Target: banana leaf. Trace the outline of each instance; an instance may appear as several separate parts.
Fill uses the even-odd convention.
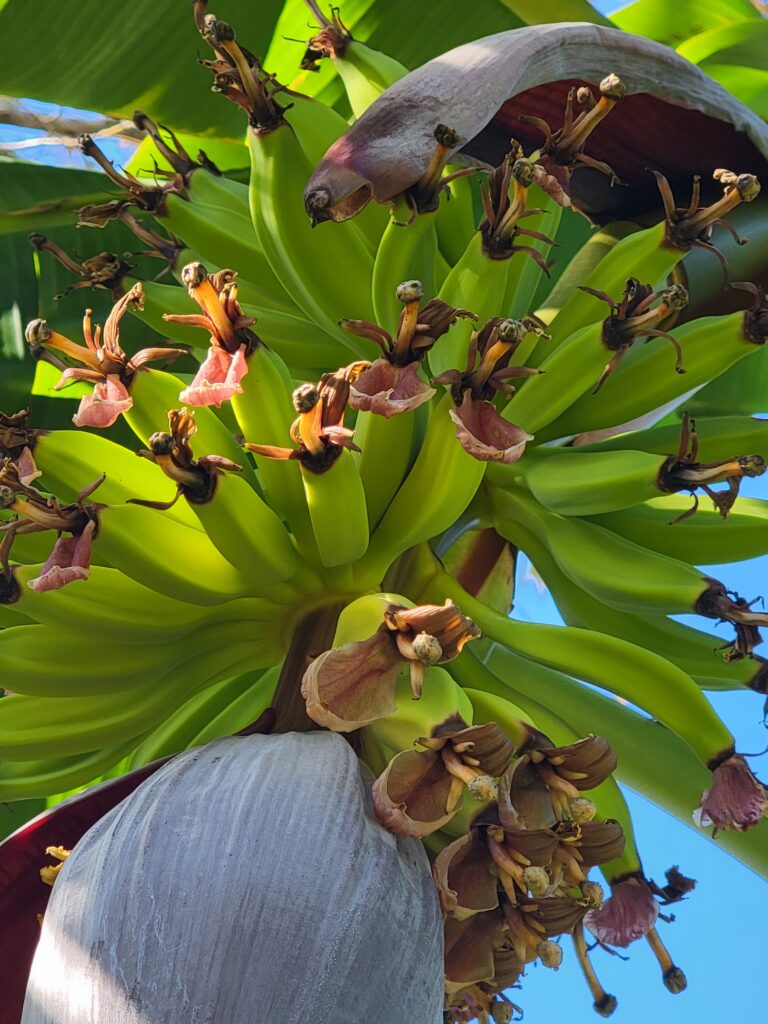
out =
[[[678,0],[672,4],[667,0],[638,0],[610,14],[613,24],[626,31],[640,34],[674,47],[679,46],[691,37],[712,29],[722,28],[740,22],[749,20],[758,25],[761,19],[758,12],[749,0],[708,0],[704,3],[699,0]]]

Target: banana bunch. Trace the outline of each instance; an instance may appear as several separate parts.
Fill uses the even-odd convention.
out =
[[[74,379],[92,386],[75,417],[79,430],[40,430],[26,411],[0,413],[0,801],[59,794],[241,729],[339,728],[376,776],[373,801],[384,825],[422,838],[431,856],[447,916],[447,1008],[452,1020],[506,1020],[502,992],[534,958],[556,967],[563,952],[552,938],[569,932],[599,1013],[614,1008],[587,959],[584,927],[609,915],[619,886],[630,876],[647,887],[627,808],[613,775],[695,825],[757,869],[768,873],[768,799],[704,692],[720,689],[768,691],[760,634],[768,613],[728,589],[727,563],[768,553],[766,501],[739,493],[766,470],[768,427],[751,415],[688,416],[687,398],[760,350],[768,335],[768,301],[758,286],[743,284],[737,309],[697,318],[687,302],[695,287],[691,247],[719,249],[724,216],[760,191],[751,169],[715,172],[721,199],[678,207],[662,174],[656,223],[609,222],[581,244],[566,189],[575,160],[589,161],[591,128],[619,103],[625,86],[607,67],[598,100],[586,87],[570,94],[564,124],[537,151],[508,139],[499,163],[466,166],[464,124],[435,123],[420,141],[409,184],[387,195],[325,152],[352,153],[355,133],[333,108],[283,87],[236,38],[233,28],[195,4],[216,90],[247,112],[248,185],[231,180],[141,113],[135,119],[171,172],[161,181],[117,172],[88,138],[82,144],[122,191],[116,200],[80,212],[86,226],[119,218],[168,262],[175,284],[129,281],[101,329],[86,314],[83,344],[36,320],[26,334],[36,356],[58,366],[62,393]],[[353,38],[339,17],[310,5],[318,24],[303,66],[328,56],[341,77],[355,120],[406,70]],[[507,614],[515,592],[510,551],[525,551],[558,605],[564,627],[525,622]],[[462,857],[490,878],[482,908],[461,905]],[[129,311],[151,332],[152,346],[130,355],[120,342],[120,319]],[[644,930],[672,992],[684,983],[650,922]],[[172,352],[195,358],[195,375],[147,366]],[[127,445],[99,432],[122,417],[137,439]],[[463,976],[450,950],[477,949],[475,974]],[[586,873],[598,864],[615,893],[605,903]],[[671,618],[685,612],[709,621],[694,629]],[[471,559],[452,556],[480,528]],[[579,758],[601,736],[598,767]],[[722,582],[696,567],[723,564]]]

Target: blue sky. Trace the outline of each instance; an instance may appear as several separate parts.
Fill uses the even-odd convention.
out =
[[[627,950],[629,963],[596,950],[592,958],[603,986],[618,998],[620,1004],[612,1019],[619,1024],[670,1024],[705,1019],[746,1020],[757,1008],[762,992],[764,961],[764,911],[768,904],[765,881],[730,856],[643,798],[625,789],[635,826],[639,847],[647,874],[661,881],[666,869],[676,863],[699,883],[691,897],[672,908],[677,919],[671,924],[659,923],[660,935],[688,979],[688,990],[674,997],[663,987],[658,966],[646,944],[640,941]],[[599,1019],[591,1007],[591,999],[566,938],[564,963],[556,975],[538,965],[530,968],[521,992],[509,994],[523,1007],[528,1024],[541,1021],[548,1012],[567,1013],[568,1024],[592,1024]],[[760,695],[743,692],[710,694],[713,704],[738,740],[739,749],[748,752],[763,750],[768,744]],[[768,556],[750,561],[709,569],[712,575],[749,598],[767,592]],[[554,602],[524,570],[519,577],[515,616],[536,621],[560,622]],[[743,495],[768,499],[768,485],[763,480],[750,481]],[[752,766],[765,779],[768,775],[768,757],[751,759]],[[711,624],[696,616],[680,618],[706,630]]]
[[[619,1024],[669,1024],[724,1016],[737,1021],[754,1014],[762,996],[764,961],[764,910],[768,905],[765,882],[727,854],[639,796],[627,793],[647,874],[661,880],[667,867],[678,863],[683,871],[699,880],[692,898],[674,908],[676,920],[671,926],[660,922],[661,936],[688,977],[688,991],[672,997],[662,985],[657,964],[644,942],[630,948],[630,962],[596,951],[594,962],[605,988],[618,997],[619,1006],[613,1018]],[[521,992],[510,992],[511,997],[524,1007],[527,1024],[567,1015],[568,1024],[593,1024],[598,1019],[592,1010],[590,996],[566,939],[564,964],[556,974],[539,966],[530,967]],[[762,698],[754,693],[712,694],[713,704],[737,737],[740,751],[758,751],[768,745],[768,734],[762,723]],[[748,598],[767,591],[768,556],[751,562],[712,568],[712,574]],[[552,599],[521,572],[514,615],[537,621],[560,622]],[[78,150],[41,145],[17,152],[21,158],[74,166],[85,166]],[[0,145],[40,134],[27,129],[0,127]],[[110,158],[119,162],[127,159],[131,147],[106,139],[103,146]],[[750,480],[742,493],[768,499],[768,483]],[[768,777],[766,757],[751,761],[759,774]],[[599,0],[594,5],[607,13],[621,5]],[[701,620],[695,620],[698,628],[707,628]]]

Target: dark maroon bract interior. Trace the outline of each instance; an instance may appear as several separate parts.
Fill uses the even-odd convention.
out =
[[[670,179],[679,205],[688,204],[693,173],[701,174],[703,199],[710,201],[722,194],[722,188],[712,180],[712,171],[723,166],[737,173],[754,173],[765,183],[768,179],[768,164],[747,135],[736,131],[729,123],[643,93],[624,97],[591,134],[585,148],[586,155],[609,164],[626,185],[611,187],[608,177],[590,168],[576,168],[572,181],[575,203],[599,223],[620,219],[658,220],[662,209],[651,169],[661,171]],[[595,84],[575,79],[549,83],[514,96],[501,107],[488,126],[462,150],[467,154],[497,166],[509,148],[510,137],[519,140],[528,155],[544,143],[544,137],[535,127],[519,119],[522,114],[546,120],[554,133],[562,126],[568,89],[586,85],[598,96]]]
[[[70,850],[95,823],[131,793],[165,763],[165,758],[87,792],[73,802],[55,807],[34,819],[0,845],[0,1024],[20,1024],[28,977],[40,933],[38,915],[44,914],[52,889],[41,881],[39,872],[42,867],[56,862],[44,852],[48,846],[62,846]]]

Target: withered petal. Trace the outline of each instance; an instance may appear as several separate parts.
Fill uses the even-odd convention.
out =
[[[445,921],[445,971],[447,992],[455,991],[468,985],[493,979],[495,972],[494,952],[501,946],[503,939],[503,917],[497,909],[461,921],[450,917]]]
[[[338,732],[348,732],[360,728],[396,711],[395,694],[396,682],[404,664],[386,632],[378,631],[373,637],[363,641],[349,643],[323,653],[310,664],[303,676],[301,690],[307,704],[307,714],[317,724]]]
[[[527,441],[533,440],[533,436],[501,416],[491,402],[473,399],[469,390],[466,390],[461,406],[449,410],[450,415],[456,426],[456,435],[463,448],[475,458],[481,461],[496,461],[506,464],[514,463],[523,455]]]
[[[403,367],[392,364],[388,360],[381,358],[374,361],[368,369],[364,371],[350,389],[349,408],[366,411],[389,418],[397,414],[413,410],[431,399],[436,392],[423,381],[418,376],[420,364],[416,361]]]
[[[460,921],[482,912],[494,909],[499,905],[497,890],[497,877],[493,869],[493,863],[487,848],[475,829],[446,846],[439,854],[433,864],[433,874],[444,912]]]
[[[505,832],[520,829],[547,829],[555,823],[555,817],[550,799],[548,787],[526,757],[515,760],[504,773],[500,779],[498,804],[500,821]]]
[[[374,810],[379,821],[387,829],[397,835],[422,838],[442,828],[459,810],[460,806],[447,814],[445,810],[453,777],[446,771],[440,754],[429,751],[403,751],[395,756],[384,771],[375,781],[372,788]]]

